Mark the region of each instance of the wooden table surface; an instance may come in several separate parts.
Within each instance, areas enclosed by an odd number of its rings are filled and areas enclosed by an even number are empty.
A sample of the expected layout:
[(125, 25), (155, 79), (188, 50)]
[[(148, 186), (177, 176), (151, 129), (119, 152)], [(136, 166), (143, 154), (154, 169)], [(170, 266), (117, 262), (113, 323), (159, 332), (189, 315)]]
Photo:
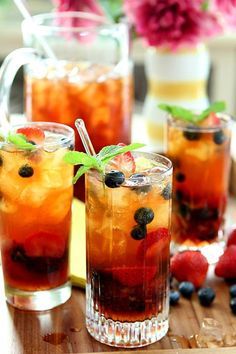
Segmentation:
[[(73, 288), (72, 297), (68, 302), (61, 306), (50, 311), (38, 312), (30, 312), (17, 310), (5, 303), (2, 275), (0, 277), (0, 353), (3, 354), (35, 354), (42, 353), (46, 354), (63, 353), (100, 352), (119, 351), (119, 350), (99, 343), (92, 338), (87, 332), (85, 326), (85, 296), (84, 291), (77, 288)], [(207, 354), (236, 354), (236, 316), (231, 313), (229, 306), (229, 287), (224, 281), (210, 276), (206, 283), (215, 289), (217, 295), (213, 305), (209, 308), (200, 307), (196, 294), (192, 297), (191, 301), (181, 298), (179, 303), (176, 307), (171, 307), (170, 320), (170, 329), (167, 336), (157, 343), (141, 349), (154, 354), (167, 354), (171, 353), (186, 354)], [(207, 317), (211, 317), (220, 322), (225, 332), (231, 334), (235, 333), (235, 347), (227, 348), (207, 349), (187, 349), (194, 345), (194, 341), (189, 341), (190, 337), (199, 333), (199, 329), (203, 319)], [(236, 222), (236, 205), (235, 198), (230, 201), (228, 213), (228, 223)]]

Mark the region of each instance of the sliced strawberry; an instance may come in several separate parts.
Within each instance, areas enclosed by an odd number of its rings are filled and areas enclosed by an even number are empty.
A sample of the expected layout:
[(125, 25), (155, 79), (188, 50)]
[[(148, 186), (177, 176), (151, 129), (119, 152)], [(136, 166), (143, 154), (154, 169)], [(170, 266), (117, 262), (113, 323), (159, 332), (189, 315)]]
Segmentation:
[(24, 248), (27, 255), (27, 256), (32, 257), (52, 257), (59, 258), (63, 256), (65, 250), (66, 240), (62, 237), (55, 234), (53, 234), (46, 232), (41, 231), (32, 235), (27, 238), (24, 244)]
[(17, 129), (17, 133), (19, 134), (23, 134), (27, 139), (30, 142), (32, 142), (39, 145), (42, 144), (43, 144), (45, 137), (44, 131), (37, 127), (33, 127), (29, 126), (28, 127), (24, 127)]
[(144, 257), (151, 260), (153, 257), (157, 258), (158, 253), (161, 253), (163, 249), (168, 243), (169, 237), (170, 237), (168, 229), (166, 228), (161, 227), (156, 230), (151, 232), (147, 234), (146, 238), (141, 241), (139, 247), (138, 246), (137, 256), (140, 261), (142, 261)]
[(217, 126), (221, 124), (221, 123), (220, 119), (215, 112), (211, 112), (206, 119), (205, 118), (202, 124), (203, 125), (209, 127)]
[(201, 287), (204, 282), (205, 281), (208, 269), (208, 263), (205, 257), (198, 251), (185, 251), (177, 254), (172, 257), (171, 262), (171, 273), (179, 282), (186, 281), (192, 282), (195, 286), (197, 288)]
[(230, 232), (228, 237), (227, 246), (227, 247), (231, 245), (236, 245), (236, 225)]
[[(130, 175), (134, 173), (136, 168), (134, 158), (131, 152), (127, 152), (117, 156), (113, 159), (113, 161), (117, 168), (121, 170), (126, 174)], [(118, 146), (125, 146), (125, 144), (121, 143), (119, 143)]]
[(157, 272), (157, 267), (155, 266), (136, 266), (132, 267), (121, 267), (113, 268), (112, 273), (115, 279), (117, 280), (123, 285), (132, 287), (140, 285), (147, 283), (153, 279)]
[(231, 246), (227, 247), (222, 256), (220, 257), (218, 262), (215, 268), (215, 273), (218, 277), (222, 277), (226, 279), (232, 279), (236, 278), (236, 245), (229, 245)]

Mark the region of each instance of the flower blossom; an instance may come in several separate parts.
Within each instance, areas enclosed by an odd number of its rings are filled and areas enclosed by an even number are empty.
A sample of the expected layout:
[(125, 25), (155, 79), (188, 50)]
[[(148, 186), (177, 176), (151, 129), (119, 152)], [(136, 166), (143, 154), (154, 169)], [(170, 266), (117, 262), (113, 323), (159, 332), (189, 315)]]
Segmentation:
[(236, 0), (215, 0), (215, 2), (216, 10), (220, 12), (224, 19), (225, 23), (225, 27), (231, 29), (235, 29), (236, 27)]
[(222, 28), (215, 13), (208, 11), (202, 9), (203, 0), (124, 0), (124, 9), (129, 19), (136, 29), (137, 34), (144, 38), (147, 44), (151, 46), (156, 46), (167, 47), (171, 49), (175, 49), (186, 46), (195, 45), (206, 38), (217, 34), (221, 32)]

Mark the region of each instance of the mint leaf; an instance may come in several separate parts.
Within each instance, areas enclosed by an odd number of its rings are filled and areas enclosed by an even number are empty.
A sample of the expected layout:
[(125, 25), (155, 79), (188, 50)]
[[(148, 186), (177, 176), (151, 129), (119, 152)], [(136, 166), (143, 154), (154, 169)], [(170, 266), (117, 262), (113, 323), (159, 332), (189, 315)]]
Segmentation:
[(97, 161), (96, 157), (91, 156), (86, 154), (86, 153), (74, 151), (69, 151), (64, 157), (64, 161), (70, 164), (75, 165), (81, 165), (90, 166), (97, 165), (98, 161)]
[(196, 124), (208, 117), (210, 113), (214, 112), (215, 113), (221, 112), (225, 110), (226, 106), (224, 102), (223, 101), (219, 101), (212, 104), (206, 109), (200, 113), (198, 114), (195, 112), (185, 108), (177, 106), (173, 106), (165, 104), (159, 104), (158, 107), (172, 115), (173, 117), (190, 123)]
[(80, 177), (90, 169), (91, 169), (91, 166), (84, 166), (80, 167), (76, 174), (73, 178), (73, 183), (75, 184)]
[(31, 150), (35, 149), (35, 145), (28, 142), (26, 138), (23, 134), (9, 134), (7, 137), (7, 142), (8, 142), (14, 145), (19, 149), (26, 150)]
[(81, 166), (74, 177), (73, 180), (74, 183), (85, 173), (90, 169), (97, 169), (100, 173), (104, 173), (106, 164), (116, 156), (126, 152), (134, 150), (145, 146), (145, 144), (137, 143), (132, 144), (123, 146), (113, 145), (104, 147), (96, 156), (92, 156), (81, 152), (71, 151), (66, 153), (64, 157), (64, 161), (70, 164), (77, 165), (81, 165)]
[(198, 121), (205, 119), (211, 112), (216, 112), (214, 113), (225, 111), (226, 107), (226, 106), (225, 102), (221, 101), (217, 101), (219, 102), (216, 102), (211, 105), (200, 114), (199, 114), (198, 118), (199, 117)]
[(209, 0), (205, 0), (205, 2), (204, 0), (201, 6), (202, 11), (207, 11), (209, 8)]

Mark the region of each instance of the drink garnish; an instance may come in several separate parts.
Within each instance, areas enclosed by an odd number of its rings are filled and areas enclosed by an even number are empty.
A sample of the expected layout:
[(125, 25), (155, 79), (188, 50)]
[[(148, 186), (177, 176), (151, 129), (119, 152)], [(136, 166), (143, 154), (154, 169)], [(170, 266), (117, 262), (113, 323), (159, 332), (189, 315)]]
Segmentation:
[(32, 150), (36, 148), (35, 144), (32, 143), (28, 141), (25, 135), (18, 133), (14, 133), (16, 134), (9, 133), (5, 140), (8, 143), (10, 143), (14, 145), (19, 149), (24, 150)]
[(132, 151), (145, 146), (145, 144), (137, 143), (133, 143), (125, 146), (113, 145), (102, 148), (98, 154), (94, 156), (89, 155), (83, 152), (71, 151), (66, 153), (64, 160), (66, 162), (73, 165), (81, 165), (81, 166), (74, 177), (72, 182), (76, 183), (79, 178), (90, 169), (95, 169), (102, 174), (104, 174), (106, 165), (115, 157), (119, 155), (127, 152)]
[(197, 113), (194, 111), (178, 106), (170, 105), (164, 103), (157, 105), (160, 109), (165, 111), (172, 115), (174, 118), (182, 120), (189, 123), (196, 124), (201, 122), (207, 118), (211, 113), (217, 113), (222, 112), (224, 111), (226, 107), (225, 102), (221, 101), (217, 101), (209, 106), (208, 108), (199, 113)]

